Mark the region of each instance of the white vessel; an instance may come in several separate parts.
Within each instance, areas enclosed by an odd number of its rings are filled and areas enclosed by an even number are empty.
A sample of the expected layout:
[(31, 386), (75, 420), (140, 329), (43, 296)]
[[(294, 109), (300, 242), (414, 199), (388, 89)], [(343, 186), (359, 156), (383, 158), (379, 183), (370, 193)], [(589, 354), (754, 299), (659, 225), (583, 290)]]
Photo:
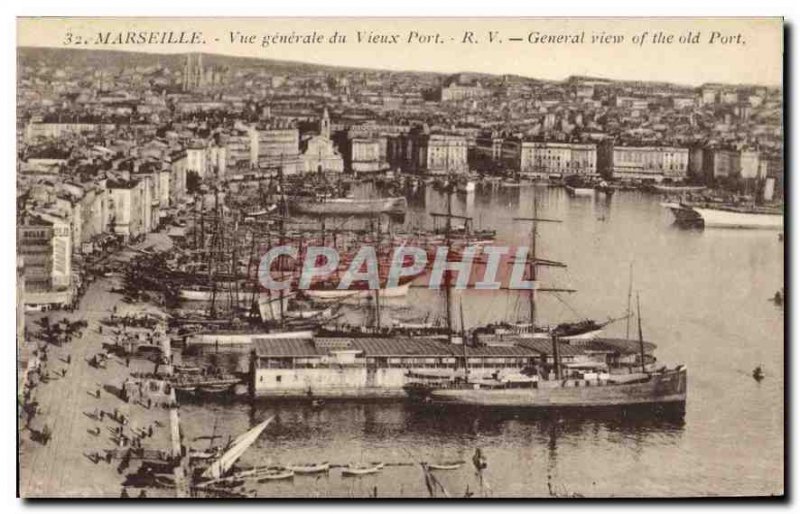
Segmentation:
[(458, 193), (474, 193), (475, 191), (476, 185), (474, 181), (466, 181), (466, 182), (458, 184), (457, 189)]
[[(221, 300), (229, 299), (237, 294), (223, 289), (219, 289), (215, 292), (210, 289), (198, 289), (181, 289), (179, 293), (180, 300), (189, 301), (210, 302), (212, 299)], [(251, 300), (253, 296), (253, 292), (239, 291), (238, 296), (239, 301), (243, 302)]]
[(589, 196), (594, 195), (594, 189), (586, 187), (577, 187), (566, 185), (565, 187), (568, 193), (574, 196)]

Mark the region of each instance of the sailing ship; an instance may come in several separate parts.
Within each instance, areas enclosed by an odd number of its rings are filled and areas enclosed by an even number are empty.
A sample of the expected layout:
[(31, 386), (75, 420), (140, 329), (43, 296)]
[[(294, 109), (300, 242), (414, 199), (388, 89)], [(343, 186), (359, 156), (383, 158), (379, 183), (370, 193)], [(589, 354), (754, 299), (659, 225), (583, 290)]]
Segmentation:
[(645, 190), (659, 193), (672, 194), (695, 193), (701, 192), (707, 189), (707, 186), (697, 185), (678, 185), (656, 184), (652, 184), (645, 188)]
[[(550, 331), (550, 350), (537, 346), (541, 356), (534, 364), (516, 373), (496, 373), (488, 377), (483, 373), (471, 374), (469, 364), (468, 334), (464, 328), (463, 309), (461, 315), (461, 343), (464, 352), (463, 372), (429, 378), (419, 373), (408, 373), (409, 382), (403, 387), (411, 399), (429, 404), (449, 404), (482, 407), (505, 407), (538, 409), (569, 408), (581, 409), (642, 406), (656, 406), (660, 408), (674, 408), (681, 416), (685, 409), (687, 386), (687, 372), (684, 366), (654, 369), (653, 344), (647, 345), (643, 339), (640, 310), (637, 299), (639, 333), (637, 362), (620, 363), (607, 359), (593, 359), (590, 352), (583, 361), (563, 362), (562, 355), (574, 355), (584, 343), (580, 341), (565, 341), (557, 329)], [(532, 218), (516, 218), (533, 224), (529, 260), (529, 280), (536, 281), (536, 223), (557, 221), (538, 217), (534, 197)], [(530, 326), (535, 327), (536, 312), (535, 289), (530, 290)], [(521, 338), (510, 343), (522, 347), (532, 345)], [(633, 341), (616, 341), (617, 345), (630, 347)], [(593, 340), (599, 345), (603, 340)], [(636, 364), (638, 369), (634, 370), (632, 364)], [(450, 308), (448, 293), (448, 312)]]
[(564, 178), (564, 186), (568, 193), (573, 196), (590, 196), (594, 194), (594, 186), (587, 180), (585, 178), (578, 175), (571, 175)]

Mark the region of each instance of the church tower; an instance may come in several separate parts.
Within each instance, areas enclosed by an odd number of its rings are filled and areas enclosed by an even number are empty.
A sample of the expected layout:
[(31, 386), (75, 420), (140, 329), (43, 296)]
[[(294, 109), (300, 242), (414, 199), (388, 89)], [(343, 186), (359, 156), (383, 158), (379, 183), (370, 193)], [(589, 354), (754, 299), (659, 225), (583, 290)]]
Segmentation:
[(320, 134), (323, 138), (330, 139), (331, 134), (329, 112), (325, 106), (322, 118), (320, 124)]

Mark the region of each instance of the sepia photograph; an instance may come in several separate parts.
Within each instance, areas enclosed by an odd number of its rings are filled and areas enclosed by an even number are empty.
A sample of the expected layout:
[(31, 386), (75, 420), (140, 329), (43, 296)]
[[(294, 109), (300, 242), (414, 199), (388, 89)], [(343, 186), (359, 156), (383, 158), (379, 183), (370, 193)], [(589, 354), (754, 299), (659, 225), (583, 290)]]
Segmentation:
[(16, 19), (16, 230), (17, 496), (24, 499), (507, 499), (784, 497), (786, 493), (785, 272), (784, 18), (457, 18), (21, 17)]

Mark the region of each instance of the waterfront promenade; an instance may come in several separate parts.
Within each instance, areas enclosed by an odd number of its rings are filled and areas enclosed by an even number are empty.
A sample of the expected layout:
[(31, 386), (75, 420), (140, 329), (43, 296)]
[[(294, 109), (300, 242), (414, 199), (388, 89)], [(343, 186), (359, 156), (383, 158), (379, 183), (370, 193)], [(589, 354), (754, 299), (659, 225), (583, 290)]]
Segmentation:
[[(134, 371), (153, 371), (153, 362), (141, 359), (131, 359), (128, 367), (124, 359), (112, 356), (108, 360), (105, 368), (90, 366), (91, 358), (101, 352), (105, 334), (99, 333), (100, 320), (110, 314), (116, 304), (119, 314), (155, 309), (149, 306), (122, 303), (120, 294), (111, 293), (112, 279), (99, 279), (89, 286), (76, 311), (72, 312), (57, 311), (48, 313), (52, 322), (66, 317), (72, 321), (85, 320), (88, 324), (83, 333), (60, 347), (47, 345), (47, 369), (50, 379), (47, 383), (40, 382), (33, 391), (32, 399), (39, 403), (40, 413), (35, 416), (31, 426), (40, 432), (46, 424), (53, 435), (47, 444), (34, 440), (32, 432), (24, 427), (24, 415), (20, 425), (19, 492), (22, 497), (120, 497), (125, 476), (139, 465), (137, 460), (132, 460), (130, 468), (118, 473), (119, 459), (93, 461), (92, 457), (95, 452), (104, 457), (106, 450), (126, 450), (119, 445), (116, 430), (122, 425), (124, 434), (131, 437), (153, 427), (153, 435), (141, 438), (141, 446), (147, 450), (171, 450), (169, 410), (158, 407), (149, 408), (140, 404), (127, 403), (118, 396), (122, 382)], [(146, 490), (147, 496), (174, 496), (174, 490)], [(109, 417), (116, 410), (130, 420), (124, 425)], [(141, 490), (127, 489), (130, 496), (139, 496)], [(93, 414), (105, 411), (102, 420)], [(66, 376), (60, 376), (65, 368)]]

